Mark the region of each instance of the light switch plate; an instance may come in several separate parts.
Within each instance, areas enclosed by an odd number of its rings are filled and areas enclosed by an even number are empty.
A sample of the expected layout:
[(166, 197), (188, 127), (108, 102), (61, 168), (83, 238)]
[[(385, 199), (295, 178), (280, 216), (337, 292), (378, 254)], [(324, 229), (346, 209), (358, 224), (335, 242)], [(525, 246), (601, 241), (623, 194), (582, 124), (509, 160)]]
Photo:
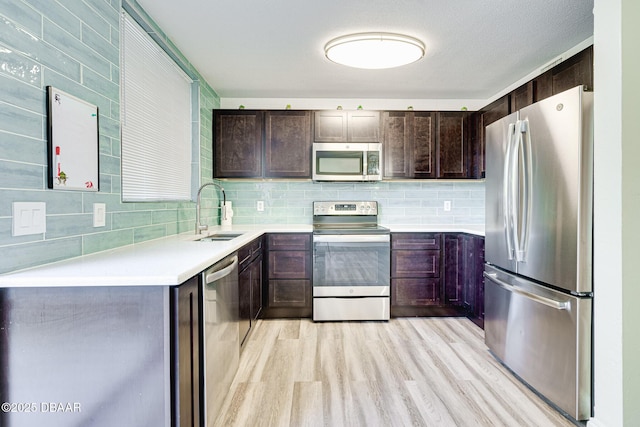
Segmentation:
[(37, 234), (41, 234), (46, 232), (46, 203), (42, 202), (12, 202), (13, 220), (12, 235), (17, 236)]
[(106, 203), (93, 203), (93, 227), (102, 227), (106, 225)]

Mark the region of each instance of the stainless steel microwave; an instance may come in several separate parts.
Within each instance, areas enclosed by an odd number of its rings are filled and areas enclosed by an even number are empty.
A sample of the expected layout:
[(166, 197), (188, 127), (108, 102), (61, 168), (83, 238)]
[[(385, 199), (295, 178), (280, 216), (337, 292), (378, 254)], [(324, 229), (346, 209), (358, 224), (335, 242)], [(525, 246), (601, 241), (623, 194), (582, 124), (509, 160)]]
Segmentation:
[(382, 143), (326, 143), (314, 142), (313, 147), (312, 178), (315, 181), (382, 181), (381, 163), (382, 159)]

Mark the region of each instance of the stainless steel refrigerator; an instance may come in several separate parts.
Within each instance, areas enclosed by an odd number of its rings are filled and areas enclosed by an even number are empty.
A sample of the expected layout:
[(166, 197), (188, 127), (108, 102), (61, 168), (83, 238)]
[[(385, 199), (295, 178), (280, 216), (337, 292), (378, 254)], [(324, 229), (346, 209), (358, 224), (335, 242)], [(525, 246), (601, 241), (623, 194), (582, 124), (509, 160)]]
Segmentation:
[(486, 127), (486, 150), (485, 325), (485, 342), (493, 353), (522, 380), (552, 402), (556, 407), (576, 420), (588, 419), (592, 413), (592, 249), (593, 157), (593, 93), (586, 92), (579, 86), (524, 108)]

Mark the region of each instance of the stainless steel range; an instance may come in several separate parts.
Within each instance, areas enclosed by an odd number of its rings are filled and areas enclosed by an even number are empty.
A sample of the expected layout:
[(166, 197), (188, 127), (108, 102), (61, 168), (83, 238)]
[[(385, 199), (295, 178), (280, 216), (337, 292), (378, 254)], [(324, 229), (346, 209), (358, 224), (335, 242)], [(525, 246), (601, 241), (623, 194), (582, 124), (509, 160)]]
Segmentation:
[(349, 201), (329, 202), (313, 202), (314, 213), (313, 220), (313, 321), (389, 320), (390, 312), (390, 230), (377, 224), (378, 204), (374, 201)]

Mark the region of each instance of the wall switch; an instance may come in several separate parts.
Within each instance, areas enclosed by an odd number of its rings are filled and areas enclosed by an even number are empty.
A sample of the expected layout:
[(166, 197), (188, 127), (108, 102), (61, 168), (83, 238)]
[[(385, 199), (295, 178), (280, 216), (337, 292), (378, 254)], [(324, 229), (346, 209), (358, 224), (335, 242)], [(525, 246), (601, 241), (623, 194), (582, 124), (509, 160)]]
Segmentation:
[(260, 212), (264, 211), (264, 201), (257, 201), (257, 211), (261, 211)]
[(42, 202), (12, 202), (13, 216), (13, 222), (12, 235), (17, 236), (37, 234), (41, 234), (46, 232), (46, 203)]
[(93, 203), (93, 227), (102, 227), (106, 225), (106, 203)]
[(451, 201), (444, 201), (444, 211), (451, 211)]

